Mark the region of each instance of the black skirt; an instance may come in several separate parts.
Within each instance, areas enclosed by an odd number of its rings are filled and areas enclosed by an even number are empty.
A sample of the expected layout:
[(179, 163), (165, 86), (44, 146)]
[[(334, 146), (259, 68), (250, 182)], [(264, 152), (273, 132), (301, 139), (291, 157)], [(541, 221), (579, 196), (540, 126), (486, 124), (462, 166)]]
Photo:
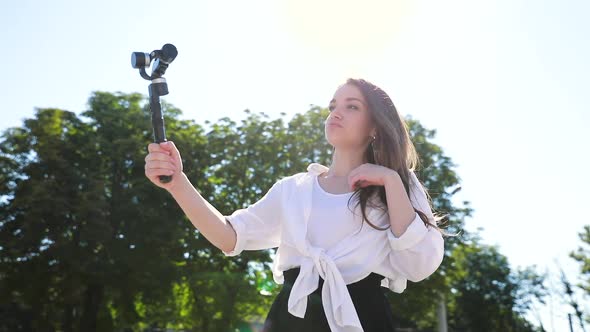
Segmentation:
[[(288, 312), (288, 300), (292, 286), (299, 273), (299, 267), (284, 271), (284, 285), (275, 299), (266, 318), (262, 332), (331, 332), (324, 310), (321, 297), (321, 291), (324, 280), (320, 277), (318, 289), (308, 296), (306, 310), (304, 318), (297, 317)], [(390, 304), (385, 295), (386, 288), (379, 285), (384, 277), (376, 273), (372, 273), (360, 281), (346, 285), (360, 321), (364, 332), (394, 332), (394, 327), (393, 315)]]

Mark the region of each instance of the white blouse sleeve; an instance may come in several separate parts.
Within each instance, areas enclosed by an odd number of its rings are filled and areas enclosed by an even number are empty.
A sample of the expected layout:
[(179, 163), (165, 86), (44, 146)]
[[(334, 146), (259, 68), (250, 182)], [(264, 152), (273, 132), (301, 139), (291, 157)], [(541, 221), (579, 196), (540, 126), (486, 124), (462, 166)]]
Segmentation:
[[(422, 220), (416, 212), (415, 217), (407, 229), (400, 237), (396, 237), (390, 229), (386, 230), (391, 249), (388, 258), (389, 267), (393, 269), (395, 273), (413, 282), (418, 282), (426, 278), (435, 272), (442, 262), (444, 254), (444, 241), (441, 233), (437, 230), (431, 227), (427, 228)], [(410, 184), (411, 188), (410, 193), (410, 200), (413, 206), (427, 215), (430, 222), (434, 224), (434, 217), (427, 200), (426, 194), (420, 184), (414, 172), (410, 172), (411, 176)]]
[(234, 229), (237, 236), (236, 244), (233, 250), (229, 252), (221, 251), (227, 256), (237, 256), (244, 250), (260, 250), (278, 247), (280, 240), (280, 236), (282, 212), (281, 202), (282, 198), (281, 188), (282, 180), (278, 180), (261, 199), (245, 208), (238, 209), (228, 216), (224, 216)]

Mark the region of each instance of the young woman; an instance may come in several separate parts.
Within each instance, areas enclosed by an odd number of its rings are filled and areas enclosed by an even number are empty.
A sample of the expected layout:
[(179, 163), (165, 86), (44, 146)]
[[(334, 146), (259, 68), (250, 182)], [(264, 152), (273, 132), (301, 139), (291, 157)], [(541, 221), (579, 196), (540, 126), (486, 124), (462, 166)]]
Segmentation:
[[(326, 140), (334, 147), (330, 167), (312, 162), (305, 171), (279, 179), (259, 201), (225, 217), (206, 201), (190, 183), (182, 171), (181, 157), (173, 142), (149, 145), (146, 160), (146, 175), (154, 184), (168, 190), (201, 233), (227, 256), (235, 256), (246, 250), (258, 250), (278, 247), (272, 269), (274, 280), (283, 286), (267, 314), (263, 332), (320, 331), (373, 332), (394, 330), (392, 310), (381, 286), (400, 294), (406, 288), (407, 280), (418, 282), (433, 274), (441, 264), (444, 254), (443, 231), (437, 227), (440, 216), (435, 216), (426, 190), (413, 172), (420, 162), (405, 124), (388, 95), (378, 87), (362, 79), (349, 79), (337, 89), (329, 105), (330, 113), (324, 124)], [(173, 181), (163, 185), (158, 179), (158, 175), (173, 175)]]

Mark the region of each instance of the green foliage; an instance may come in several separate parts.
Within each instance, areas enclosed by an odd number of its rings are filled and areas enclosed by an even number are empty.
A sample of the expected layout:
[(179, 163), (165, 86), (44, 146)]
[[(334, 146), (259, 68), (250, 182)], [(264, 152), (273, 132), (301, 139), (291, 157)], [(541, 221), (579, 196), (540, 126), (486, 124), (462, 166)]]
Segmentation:
[[(576, 250), (570, 253), (570, 257), (577, 261), (580, 265), (580, 269), (582, 281), (576, 285), (576, 288), (581, 289), (584, 296), (590, 296), (590, 225), (585, 225), (583, 231), (578, 234), (581, 244)], [(566, 290), (568, 294), (570, 305), (573, 307), (577, 317), (581, 324), (585, 323), (590, 324), (590, 316), (586, 311), (585, 315), (578, 306), (575, 300), (571, 300), (574, 296), (572, 289)]]
[(451, 292), (449, 307), (451, 314), (450, 326), (451, 330), (462, 331), (535, 331), (532, 325), (522, 317), (530, 307), (532, 299), (539, 299), (542, 303), (542, 299), (546, 294), (546, 290), (543, 284), (545, 276), (536, 274), (533, 268), (527, 268), (523, 270), (511, 271), (506, 257), (500, 254), (495, 246), (482, 245), (476, 240), (457, 247), (452, 253), (454, 266), (449, 277)]
[[(148, 145), (153, 139), (149, 112), (143, 95), (96, 92), (89, 98), (88, 110), (80, 114), (58, 109), (38, 109), (34, 117), (24, 121), (23, 126), (4, 130), (0, 143), (0, 330), (80, 331), (167, 328), (201, 331), (227, 331), (264, 318), (280, 286), (275, 284), (270, 273), (271, 251), (247, 251), (237, 257), (227, 258), (195, 229), (169, 194), (150, 183), (144, 176), (144, 161)], [(281, 177), (305, 171), (310, 162), (329, 164), (332, 150), (324, 138), (323, 123), (329, 111), (315, 106), (285, 123), (282, 118), (271, 120), (264, 113), (254, 114), (247, 110), (248, 117), (238, 124), (225, 116), (206, 128), (190, 120), (180, 120), (181, 111), (163, 102), (168, 139), (173, 140), (182, 154), (185, 173), (203, 197), (225, 215), (255, 202)], [(436, 299), (444, 293), (450, 301), (450, 317), (456, 326), (469, 327), (472, 322), (459, 319), (475, 302), (487, 305), (489, 326), (509, 316), (507, 312), (518, 307), (518, 299), (527, 296), (517, 284), (537, 277), (523, 274), (511, 275), (504, 258), (495, 251), (470, 243), (473, 235), (463, 232), (463, 236), (447, 239), (445, 259), (439, 271), (420, 283), (410, 284), (403, 294), (388, 294), (401, 325), (429, 329), (436, 325)], [(417, 174), (430, 190), (436, 209), (449, 215), (449, 232), (463, 231), (464, 218), (472, 214), (467, 201), (461, 208), (451, 205), (452, 194), (458, 191), (460, 180), (453, 170), (454, 165), (438, 146), (430, 142), (436, 131), (426, 129), (413, 119), (407, 120), (423, 166)], [(474, 287), (484, 293), (469, 291)]]
[(578, 235), (582, 243), (576, 251), (570, 253), (570, 257), (571, 257), (580, 263), (580, 271), (584, 279), (584, 283), (579, 286), (590, 296), (590, 225), (584, 226), (584, 230), (580, 233)]

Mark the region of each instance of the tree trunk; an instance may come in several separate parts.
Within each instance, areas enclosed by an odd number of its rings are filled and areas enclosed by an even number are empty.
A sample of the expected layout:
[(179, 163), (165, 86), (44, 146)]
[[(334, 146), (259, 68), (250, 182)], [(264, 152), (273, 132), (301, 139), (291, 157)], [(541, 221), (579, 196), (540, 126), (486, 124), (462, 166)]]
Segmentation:
[(444, 293), (441, 293), (439, 300), (437, 309), (438, 325), (438, 332), (447, 332), (447, 320), (446, 305), (446, 301)]
[(73, 306), (70, 304), (66, 304), (64, 310), (64, 314), (63, 323), (62, 327), (64, 332), (73, 332)]
[(97, 283), (90, 283), (87, 288), (85, 294), (83, 311), (80, 324), (80, 331), (91, 332), (97, 331), (98, 318), (98, 314), (102, 300), (104, 292), (104, 286)]

